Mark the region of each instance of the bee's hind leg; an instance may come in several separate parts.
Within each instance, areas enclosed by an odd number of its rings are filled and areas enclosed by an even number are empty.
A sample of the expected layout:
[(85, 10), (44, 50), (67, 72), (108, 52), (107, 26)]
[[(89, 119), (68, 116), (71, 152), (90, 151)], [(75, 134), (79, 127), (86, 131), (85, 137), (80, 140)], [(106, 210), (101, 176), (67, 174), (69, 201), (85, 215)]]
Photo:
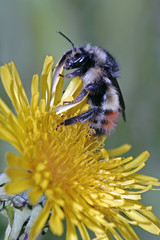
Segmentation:
[(99, 110), (98, 108), (94, 108), (92, 109), (91, 109), (88, 111), (82, 114), (78, 115), (74, 117), (72, 117), (68, 119), (67, 119), (62, 123), (60, 124), (63, 125), (71, 125), (77, 122), (83, 123), (91, 118), (97, 114)]

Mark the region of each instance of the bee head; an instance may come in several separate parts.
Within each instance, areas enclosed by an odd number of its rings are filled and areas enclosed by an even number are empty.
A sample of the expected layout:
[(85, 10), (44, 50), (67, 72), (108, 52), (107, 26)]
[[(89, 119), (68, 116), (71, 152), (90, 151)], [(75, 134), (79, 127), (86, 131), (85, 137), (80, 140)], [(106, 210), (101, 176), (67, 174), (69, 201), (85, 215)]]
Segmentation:
[(65, 53), (67, 54), (66, 59), (64, 63), (64, 69), (68, 70), (71, 69), (78, 68), (84, 66), (85, 62), (86, 64), (87, 62), (90, 58), (90, 56), (88, 52), (84, 51), (84, 49), (82, 48), (75, 48), (75, 49), (70, 52), (72, 53)]
[(93, 54), (88, 51), (86, 51), (84, 47), (76, 48), (71, 40), (65, 35), (62, 32), (58, 31), (65, 39), (71, 43), (72, 47), (72, 49), (71, 49), (64, 53), (64, 54), (60, 60), (59, 63), (59, 65), (63, 65), (64, 69), (68, 70), (71, 69), (84, 67), (86, 63), (89, 66), (91, 64), (93, 65), (94, 63)]

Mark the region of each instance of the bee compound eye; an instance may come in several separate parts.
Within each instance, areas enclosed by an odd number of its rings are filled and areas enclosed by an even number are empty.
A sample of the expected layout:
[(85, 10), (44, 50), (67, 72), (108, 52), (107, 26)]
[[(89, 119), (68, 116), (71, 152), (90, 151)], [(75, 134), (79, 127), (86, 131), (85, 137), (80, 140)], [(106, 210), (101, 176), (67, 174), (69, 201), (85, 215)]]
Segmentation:
[(75, 58), (77, 58), (81, 57), (81, 54), (80, 53), (76, 53), (75, 56)]

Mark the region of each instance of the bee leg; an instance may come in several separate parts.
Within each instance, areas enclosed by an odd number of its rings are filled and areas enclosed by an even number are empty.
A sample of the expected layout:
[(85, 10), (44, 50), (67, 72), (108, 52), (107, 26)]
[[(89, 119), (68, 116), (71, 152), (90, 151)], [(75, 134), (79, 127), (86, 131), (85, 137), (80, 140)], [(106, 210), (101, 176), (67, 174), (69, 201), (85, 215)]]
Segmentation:
[(79, 76), (81, 76), (81, 69), (78, 69), (70, 73), (65, 75), (64, 77), (69, 78), (73, 78)]
[[(102, 93), (100, 92), (104, 91), (104, 88), (102, 84), (100, 83), (102, 82), (94, 82), (92, 83), (87, 85), (77, 97), (72, 101), (66, 101), (66, 102), (64, 101), (63, 103), (68, 103), (70, 104), (79, 102), (89, 93), (91, 95), (93, 95), (98, 92), (98, 93)], [(102, 95), (104, 95), (103, 93)]]
[(98, 113), (99, 109), (100, 108), (96, 108), (92, 109), (84, 113), (74, 117), (72, 117), (68, 119), (67, 119), (62, 123), (61, 124), (61, 125), (65, 124), (63, 125), (70, 125), (75, 123), (78, 122), (82, 123), (88, 120)]
[(106, 84), (102, 83), (104, 82), (98, 81), (100, 82), (93, 82), (87, 85), (85, 88), (89, 93), (90, 91), (90, 94), (101, 93), (102, 92), (103, 94), (103, 91), (106, 91), (105, 86), (106, 88)]
[(73, 101), (65, 101), (62, 103), (67, 103), (72, 104), (73, 103), (77, 103), (83, 100), (83, 98), (88, 94), (88, 90), (87, 92), (85, 89), (83, 90), (82, 91)]

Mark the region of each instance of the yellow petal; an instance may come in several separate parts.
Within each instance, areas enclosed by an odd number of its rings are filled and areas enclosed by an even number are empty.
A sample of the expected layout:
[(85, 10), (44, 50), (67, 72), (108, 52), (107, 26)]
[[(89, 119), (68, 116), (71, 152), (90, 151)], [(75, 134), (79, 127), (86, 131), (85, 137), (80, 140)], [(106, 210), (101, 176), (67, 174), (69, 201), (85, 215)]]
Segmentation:
[(14, 180), (17, 180), (22, 178), (26, 178), (30, 177), (30, 173), (25, 170), (21, 169), (9, 168), (6, 169), (6, 175), (7, 173), (8, 177)]
[(131, 145), (127, 144), (125, 144), (121, 146), (120, 147), (109, 150), (107, 150), (108, 153), (110, 157), (113, 157), (120, 156), (127, 152), (131, 149)]
[(66, 215), (67, 227), (67, 233), (66, 240), (78, 240), (74, 225), (71, 219), (69, 218), (71, 217)]
[(12, 167), (17, 167), (29, 170), (31, 170), (31, 167), (29, 162), (24, 160), (22, 157), (15, 155), (17, 154), (11, 153), (7, 153), (7, 155), (6, 160), (9, 166)]
[(51, 70), (52, 64), (51, 62), (49, 66), (51, 68), (48, 69), (47, 67), (46, 71), (47, 69), (46, 73), (43, 69), (43, 72), (41, 76), (41, 82), (39, 83), (41, 83), (40, 87), (41, 91), (41, 99), (46, 99), (47, 89), (48, 85), (47, 82), (47, 78), (49, 73), (48, 70), (52, 71)]
[(32, 79), (31, 90), (31, 95), (33, 96), (35, 93), (39, 92), (39, 77), (36, 73), (36, 75), (34, 75)]
[(66, 98), (70, 97), (74, 97), (72, 98), (74, 99), (80, 94), (83, 82), (82, 81), (79, 77), (74, 78), (72, 81), (71, 80), (65, 91), (62, 97), (61, 101), (63, 102)]
[[(40, 87), (41, 95), (41, 99), (45, 99), (45, 100), (47, 104), (48, 107), (49, 105), (49, 104), (51, 96), (51, 75), (52, 67), (54, 62), (52, 56), (47, 56), (45, 59), (42, 72), (41, 74)], [(48, 108), (47, 109), (48, 111)]]
[(149, 232), (153, 233), (154, 234), (160, 235), (160, 228), (153, 223), (155, 222), (150, 221), (147, 215), (145, 216), (142, 215), (141, 212), (138, 212), (134, 210), (130, 211), (126, 211), (127, 216), (134, 220), (135, 221), (137, 221), (137, 225), (138, 225), (142, 228)]
[(18, 138), (17, 140), (16, 133), (11, 132), (9, 129), (6, 128), (8, 127), (3, 124), (0, 124), (0, 139), (1, 139), (8, 142), (14, 146), (19, 152), (22, 152), (23, 147), (22, 147), (20, 142)]
[(23, 108), (28, 106), (28, 100), (22, 84), (19, 77), (18, 73), (15, 66), (13, 62), (12, 61), (9, 65), (5, 65), (1, 67), (0, 72), (1, 70), (1, 76), (2, 82), (6, 91), (12, 102), (16, 110), (17, 111), (18, 111)]
[(144, 184), (150, 184), (154, 186), (160, 186), (160, 183), (158, 179), (156, 178), (145, 175), (139, 174), (137, 173), (133, 175), (134, 179), (136, 179), (139, 183)]
[(32, 187), (33, 187), (33, 182), (30, 180), (19, 180), (21, 181), (16, 180), (11, 182), (10, 182), (6, 184), (5, 189), (6, 192), (12, 194), (17, 194), (22, 192)]
[(30, 203), (34, 205), (35, 204), (38, 202), (41, 197), (43, 193), (42, 189), (39, 188), (39, 187), (35, 187), (29, 191), (28, 196), (29, 194), (29, 199)]
[(52, 56), (46, 56), (43, 66), (42, 75), (45, 74), (46, 74), (50, 71), (51, 67), (54, 63), (53, 58)]
[(12, 119), (16, 120), (16, 118), (12, 111), (10, 109), (4, 102), (0, 97), (0, 109), (4, 116), (7, 117), (9, 116), (13, 118)]
[(1, 75), (1, 79), (4, 87), (6, 91), (6, 92), (10, 98), (12, 102), (12, 97), (10, 89), (11, 87), (10, 88), (12, 81), (13, 83), (13, 79), (11, 73), (7, 64), (3, 65), (5, 66), (1, 66), (0, 71)]
[(45, 113), (46, 107), (46, 100), (45, 99), (41, 99), (40, 104), (40, 111), (41, 113)]
[(28, 106), (29, 104), (27, 96), (22, 84), (19, 74), (15, 65), (14, 62), (10, 61), (12, 62), (8, 64), (13, 77), (14, 82), (15, 81), (18, 91), (18, 96), (19, 94), (20, 101), (22, 105), (21, 105), (23, 108)]
[(64, 75), (64, 72), (63, 67), (59, 67), (55, 66), (57, 67), (54, 69), (52, 80), (51, 95), (50, 107), (54, 106), (52, 105), (56, 105), (61, 101), (62, 91), (63, 87), (64, 77), (59, 76), (61, 75)]
[(86, 229), (85, 225), (83, 223), (79, 222), (78, 227), (79, 230), (81, 234), (83, 240), (90, 240), (91, 239), (89, 235), (87, 230)]
[(37, 109), (39, 101), (39, 92), (37, 92), (32, 96), (31, 101), (31, 108), (33, 114)]
[(59, 217), (54, 211), (52, 208), (52, 213), (49, 221), (49, 225), (52, 232), (57, 235), (60, 236), (63, 234), (63, 225), (62, 221)]
[(142, 153), (132, 161), (123, 166), (124, 168), (124, 169), (128, 170), (126, 169), (130, 169), (138, 167), (143, 164), (144, 164), (145, 160), (146, 162), (150, 155), (147, 151), (146, 151)]
[(160, 222), (158, 218), (152, 213), (154, 212), (143, 210), (141, 210), (141, 212), (149, 221), (153, 223), (160, 229)]
[(47, 83), (46, 98), (46, 111), (49, 111), (49, 109), (51, 98), (51, 85), (52, 75), (52, 71), (51, 69), (49, 73), (48, 74), (47, 79)]
[(87, 101), (87, 94), (80, 102), (72, 103), (56, 107), (55, 109), (57, 114), (63, 113), (64, 112), (68, 114), (73, 114), (83, 107)]
[[(2, 125), (3, 123), (2, 128), (4, 127), (10, 132), (14, 135), (15, 135), (15, 138), (19, 140), (19, 139), (23, 139), (24, 135), (24, 130), (20, 124), (19, 123), (17, 119), (14, 115), (15, 114), (9, 113), (8, 114), (2, 111), (4, 110), (1, 108), (0, 109), (1, 110), (0, 117), (0, 121)], [(21, 145), (25, 145), (24, 144), (21, 140)]]
[(139, 238), (130, 225), (125, 221), (121, 222), (123, 221), (118, 221), (116, 226), (119, 231), (125, 239), (130, 240), (140, 240)]
[(48, 200), (44, 207), (42, 211), (37, 219), (34, 223), (30, 233), (29, 235), (29, 239), (32, 240), (34, 240), (37, 236), (44, 226), (48, 218), (50, 212), (51, 206), (50, 202)]
[[(64, 212), (61, 207), (61, 206), (64, 205), (64, 204), (58, 205), (59, 204), (58, 202), (57, 200), (57, 204), (58, 203), (57, 205), (56, 203), (54, 206), (54, 208), (57, 215), (58, 215), (60, 219), (64, 219), (65, 217)], [(62, 198), (61, 201), (63, 201)]]

